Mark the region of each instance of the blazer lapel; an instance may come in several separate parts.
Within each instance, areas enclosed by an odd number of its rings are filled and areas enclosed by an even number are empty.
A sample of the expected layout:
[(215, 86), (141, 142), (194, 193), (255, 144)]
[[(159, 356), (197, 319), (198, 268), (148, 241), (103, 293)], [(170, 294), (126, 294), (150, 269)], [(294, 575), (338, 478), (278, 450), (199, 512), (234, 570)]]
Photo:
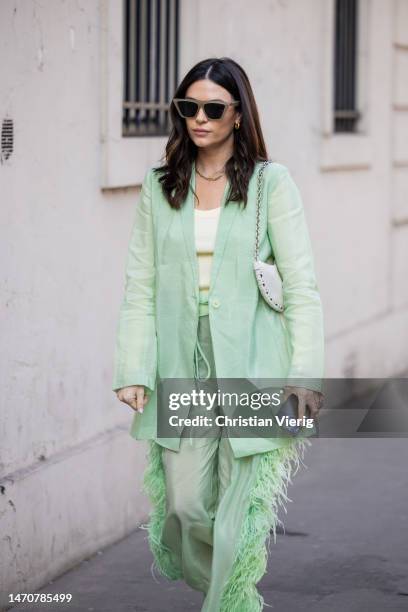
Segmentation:
[[(211, 296), (223, 257), (228, 236), (239, 207), (239, 203), (237, 201), (225, 207), (227, 195), (230, 187), (230, 181), (227, 180), (222, 199), (220, 212), (216, 234), (213, 258), (212, 261), (209, 294)], [(195, 162), (193, 162), (188, 195), (181, 209), (181, 216), (184, 239), (186, 244), (188, 256), (190, 261), (194, 280), (196, 300), (199, 301), (199, 272), (198, 257), (196, 252), (195, 239), (195, 229), (194, 222), (195, 218), (194, 207), (194, 196), (196, 171), (195, 168)]]

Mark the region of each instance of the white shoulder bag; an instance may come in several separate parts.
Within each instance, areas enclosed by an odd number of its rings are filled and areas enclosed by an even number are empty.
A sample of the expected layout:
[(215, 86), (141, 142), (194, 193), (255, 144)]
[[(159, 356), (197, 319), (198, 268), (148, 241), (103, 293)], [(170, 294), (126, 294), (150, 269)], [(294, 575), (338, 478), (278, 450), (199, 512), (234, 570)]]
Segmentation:
[(254, 259), (253, 265), (259, 289), (266, 302), (275, 310), (282, 313), (284, 309), (282, 281), (279, 272), (275, 263), (271, 264), (264, 262), (259, 259), (259, 255), (260, 211), (262, 194), (263, 180), (263, 172), (266, 165), (273, 162), (268, 160), (263, 162), (258, 173), (257, 198), (256, 225), (256, 235)]

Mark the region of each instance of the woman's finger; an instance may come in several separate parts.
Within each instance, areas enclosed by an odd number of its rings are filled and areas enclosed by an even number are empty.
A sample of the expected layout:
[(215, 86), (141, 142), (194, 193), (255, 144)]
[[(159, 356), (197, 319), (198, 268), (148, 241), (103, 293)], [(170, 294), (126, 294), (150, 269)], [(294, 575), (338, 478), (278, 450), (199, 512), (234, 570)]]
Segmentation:
[(297, 395), (298, 399), (298, 418), (302, 419), (305, 415), (306, 407), (306, 403), (304, 395), (302, 393), (298, 393)]
[(309, 405), (310, 415), (313, 419), (317, 417), (319, 412), (319, 409), (315, 402), (312, 402), (307, 405)]
[(136, 394), (135, 390), (133, 389), (134, 390), (130, 390), (126, 393), (124, 395), (123, 401), (135, 410), (137, 409)]
[(313, 418), (317, 417), (321, 406), (321, 399), (319, 394), (317, 393), (312, 393), (309, 399), (308, 404), (310, 411), (312, 419)]
[(144, 387), (139, 386), (137, 389), (136, 396), (136, 409), (137, 409), (139, 413), (143, 413), (144, 407), (145, 401), (144, 403), (145, 392)]

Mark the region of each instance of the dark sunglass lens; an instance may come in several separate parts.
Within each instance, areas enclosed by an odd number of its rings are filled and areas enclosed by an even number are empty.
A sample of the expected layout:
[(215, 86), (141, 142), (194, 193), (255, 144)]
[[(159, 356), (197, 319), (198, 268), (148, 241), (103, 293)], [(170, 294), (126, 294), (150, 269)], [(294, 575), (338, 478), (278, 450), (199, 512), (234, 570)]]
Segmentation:
[(194, 117), (197, 111), (197, 103), (196, 103), (192, 101), (179, 101), (178, 104), (180, 111), (184, 117)]
[(208, 118), (211, 119), (218, 119), (222, 116), (224, 109), (224, 105), (219, 103), (211, 102), (213, 103), (209, 103), (205, 104), (205, 112)]

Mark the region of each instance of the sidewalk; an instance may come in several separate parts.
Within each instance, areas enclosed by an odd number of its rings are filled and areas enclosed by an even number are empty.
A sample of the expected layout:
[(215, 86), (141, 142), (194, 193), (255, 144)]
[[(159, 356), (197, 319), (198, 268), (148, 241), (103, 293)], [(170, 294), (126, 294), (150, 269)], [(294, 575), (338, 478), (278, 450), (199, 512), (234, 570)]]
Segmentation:
[[(278, 612), (321, 612), (404, 611), (408, 609), (408, 439), (314, 439), (305, 456), (306, 469), (302, 467), (294, 478), (288, 493), (293, 502), (287, 504), (288, 513), (281, 512), (281, 519), (285, 522), (286, 534), (278, 533), (276, 546), (272, 538), (268, 572), (257, 586), (270, 606), (263, 609)], [(72, 593), (73, 599), (69, 605), (57, 604), (19, 605), (11, 610), (38, 610), (50, 612), (126, 612), (199, 611), (203, 597), (180, 581), (170, 582), (156, 573), (156, 583), (151, 574), (152, 557), (148, 548), (145, 530), (138, 529), (129, 537), (94, 556), (40, 590), (47, 593)]]

